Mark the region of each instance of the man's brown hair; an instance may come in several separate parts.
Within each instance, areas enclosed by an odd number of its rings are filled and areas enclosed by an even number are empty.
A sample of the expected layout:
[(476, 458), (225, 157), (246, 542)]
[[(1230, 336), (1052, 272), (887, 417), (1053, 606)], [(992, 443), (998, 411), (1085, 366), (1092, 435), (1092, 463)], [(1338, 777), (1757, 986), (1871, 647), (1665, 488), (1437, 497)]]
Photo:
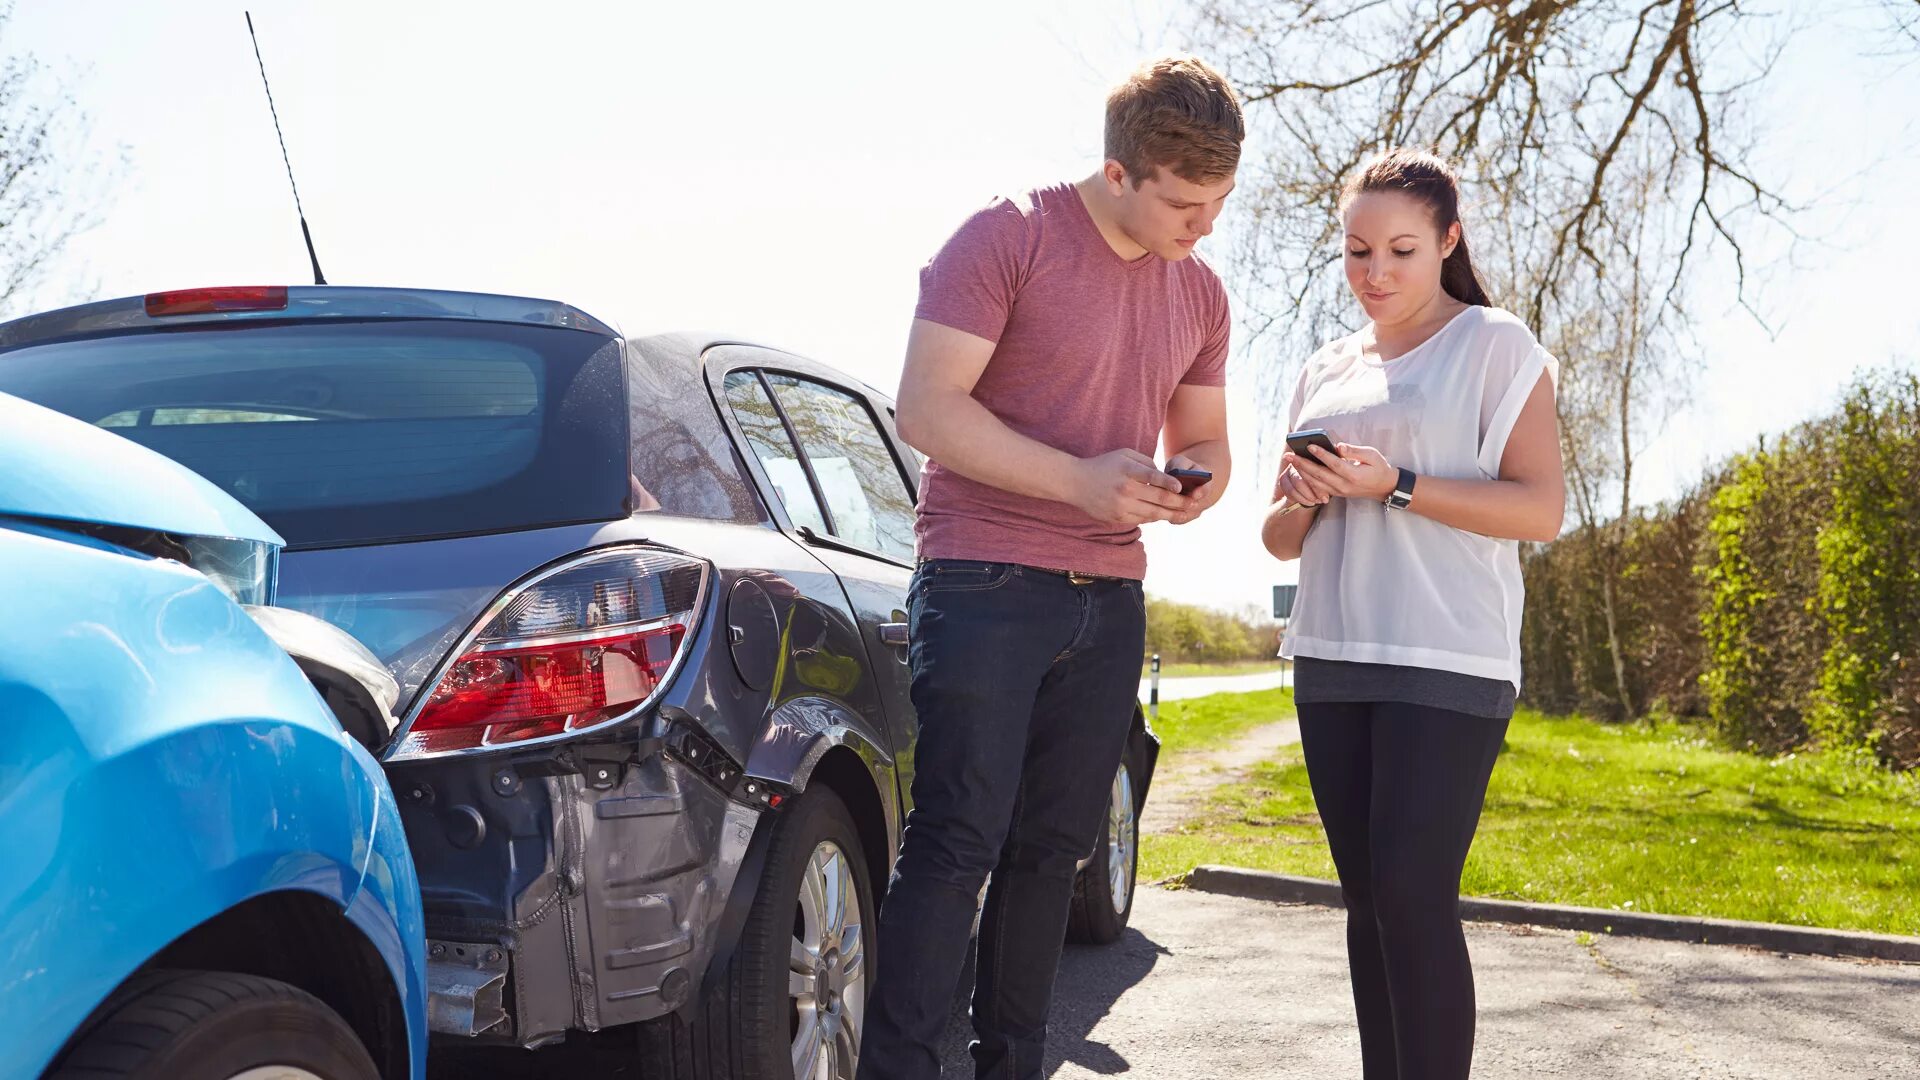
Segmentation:
[(1122, 165), (1136, 188), (1161, 165), (1191, 183), (1214, 183), (1235, 173), (1244, 136), (1244, 121), (1237, 97), (1223, 76), (1195, 56), (1169, 56), (1146, 62), (1110, 92), (1107, 101), (1104, 154)]

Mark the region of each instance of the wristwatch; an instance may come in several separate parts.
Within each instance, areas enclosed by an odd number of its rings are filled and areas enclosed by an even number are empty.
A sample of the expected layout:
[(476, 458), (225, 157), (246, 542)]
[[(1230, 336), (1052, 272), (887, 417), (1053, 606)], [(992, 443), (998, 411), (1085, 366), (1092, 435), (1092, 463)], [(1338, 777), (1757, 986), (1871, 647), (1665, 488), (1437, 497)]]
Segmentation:
[(1411, 504), (1415, 485), (1416, 475), (1410, 470), (1401, 466), (1398, 470), (1398, 479), (1395, 489), (1386, 496), (1384, 503), (1387, 508), (1397, 510), (1407, 509)]

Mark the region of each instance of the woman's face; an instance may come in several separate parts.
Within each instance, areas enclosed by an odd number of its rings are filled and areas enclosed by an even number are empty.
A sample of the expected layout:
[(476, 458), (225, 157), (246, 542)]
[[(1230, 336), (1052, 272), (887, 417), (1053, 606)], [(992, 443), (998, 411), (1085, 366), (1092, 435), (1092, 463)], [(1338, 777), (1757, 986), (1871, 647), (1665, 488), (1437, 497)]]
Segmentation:
[(1349, 286), (1371, 321), (1378, 325), (1395, 325), (1421, 314), (1439, 295), (1443, 259), (1455, 248), (1460, 230), (1456, 222), (1443, 235), (1436, 229), (1432, 210), (1423, 202), (1399, 191), (1367, 192), (1353, 198), (1343, 210), (1345, 272)]

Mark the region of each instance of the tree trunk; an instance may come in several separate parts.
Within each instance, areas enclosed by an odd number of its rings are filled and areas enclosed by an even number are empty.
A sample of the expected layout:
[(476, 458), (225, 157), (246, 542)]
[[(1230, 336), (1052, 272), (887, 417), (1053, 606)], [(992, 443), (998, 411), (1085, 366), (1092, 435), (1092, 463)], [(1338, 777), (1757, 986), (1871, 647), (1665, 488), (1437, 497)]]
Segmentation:
[(1632, 720), (1636, 716), (1626, 676), (1626, 669), (1618, 632), (1615, 605), (1615, 567), (1617, 560), (1608, 558), (1609, 566), (1602, 582), (1603, 611), (1607, 635), (1607, 642), (1616, 683), (1617, 699), (1621, 707), (1623, 720)]

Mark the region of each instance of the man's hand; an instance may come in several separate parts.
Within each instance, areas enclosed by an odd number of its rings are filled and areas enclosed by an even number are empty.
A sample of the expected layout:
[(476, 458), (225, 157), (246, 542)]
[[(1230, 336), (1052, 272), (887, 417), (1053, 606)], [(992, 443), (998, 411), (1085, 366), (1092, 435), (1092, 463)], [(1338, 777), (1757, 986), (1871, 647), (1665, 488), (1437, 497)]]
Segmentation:
[(1229, 482), (1232, 466), (1227, 434), (1226, 387), (1183, 384), (1176, 388), (1170, 399), (1160, 438), (1167, 468), (1197, 468), (1212, 473), (1212, 479), (1188, 492), (1191, 505), (1166, 519), (1177, 525), (1193, 521), (1222, 498)]
[[(1186, 524), (1196, 519), (1216, 501), (1218, 476), (1187, 491), (1185, 496), (1193, 503), (1189, 509), (1175, 513), (1166, 520), (1175, 525)], [(1165, 469), (1198, 469), (1211, 472), (1207, 465), (1185, 454), (1176, 454), (1165, 462)], [(1176, 488), (1179, 481), (1175, 478)]]
[(1095, 457), (1080, 460), (1075, 480), (1073, 504), (1096, 520), (1111, 524), (1137, 525), (1152, 521), (1175, 520), (1176, 515), (1197, 513), (1198, 502), (1194, 497), (1179, 495), (1179, 482), (1165, 473), (1147, 456), (1131, 449), (1120, 449)]

